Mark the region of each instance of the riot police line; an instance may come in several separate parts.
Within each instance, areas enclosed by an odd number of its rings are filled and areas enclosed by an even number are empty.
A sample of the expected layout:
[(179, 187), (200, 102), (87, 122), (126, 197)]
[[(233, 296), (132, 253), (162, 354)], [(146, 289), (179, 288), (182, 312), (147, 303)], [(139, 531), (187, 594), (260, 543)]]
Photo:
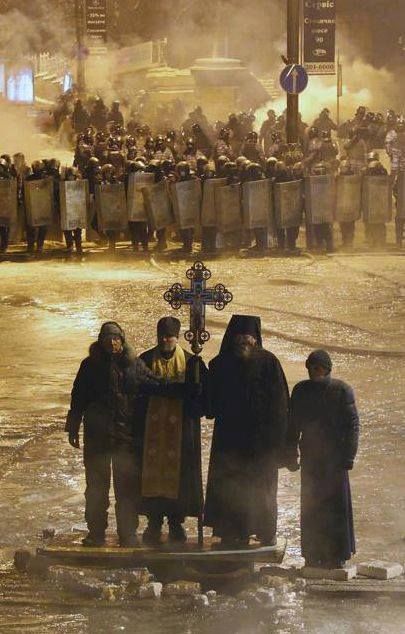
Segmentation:
[[(265, 171), (258, 164), (246, 163), (238, 168), (229, 162), (215, 172), (205, 169), (199, 178), (183, 160), (168, 171), (156, 160), (147, 165), (138, 160), (128, 163), (125, 173), (117, 177), (115, 168), (110, 163), (101, 167), (94, 162), (87, 168), (87, 178), (81, 178), (77, 168), (65, 168), (57, 179), (40, 171), (36, 161), (32, 167), (32, 173), (22, 180), (11, 175), (0, 178), (0, 222), (3, 253), (7, 248), (9, 237), (14, 235), (22, 208), (25, 222), (28, 251), (41, 253), (46, 236), (60, 238), (63, 231), (68, 252), (72, 252), (75, 244), (78, 255), (82, 254), (82, 233), (88, 232), (87, 238), (114, 249), (119, 241), (130, 239), (134, 250), (148, 250), (151, 240), (156, 241), (156, 250), (165, 251), (169, 237), (181, 241), (183, 252), (190, 253), (198, 241), (204, 252), (213, 253), (220, 249), (237, 251), (243, 247), (264, 251), (273, 245), (281, 250), (295, 251), (301, 225), (306, 227), (307, 247), (329, 251), (334, 250), (333, 223), (339, 223), (343, 246), (352, 247), (356, 224), (362, 219), (370, 246), (380, 247), (385, 244), (386, 224), (392, 220), (394, 190), (391, 177), (387, 173), (373, 172), (372, 167), (362, 174), (351, 173), (343, 163), (339, 174), (331, 173), (324, 164), (315, 165), (307, 176), (289, 171), (287, 176), (282, 162), (267, 159)], [(405, 176), (400, 173), (395, 185), (397, 204), (396, 220), (402, 231), (405, 220)]]

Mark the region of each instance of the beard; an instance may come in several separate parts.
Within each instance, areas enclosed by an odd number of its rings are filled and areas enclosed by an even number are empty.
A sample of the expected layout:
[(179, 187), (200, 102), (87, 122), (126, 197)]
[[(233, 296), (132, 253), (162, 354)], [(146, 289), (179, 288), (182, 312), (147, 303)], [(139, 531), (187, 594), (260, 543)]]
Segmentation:
[(159, 349), (160, 353), (163, 358), (168, 359), (172, 357), (176, 351), (177, 343), (174, 344), (161, 342), (159, 345)]
[(159, 345), (161, 351), (165, 353), (173, 352), (175, 349), (177, 344), (163, 343)]
[(247, 360), (251, 358), (252, 357), (255, 350), (255, 346), (251, 344), (245, 343), (241, 344), (237, 343), (235, 343), (233, 347), (233, 352), (236, 357), (243, 360)]

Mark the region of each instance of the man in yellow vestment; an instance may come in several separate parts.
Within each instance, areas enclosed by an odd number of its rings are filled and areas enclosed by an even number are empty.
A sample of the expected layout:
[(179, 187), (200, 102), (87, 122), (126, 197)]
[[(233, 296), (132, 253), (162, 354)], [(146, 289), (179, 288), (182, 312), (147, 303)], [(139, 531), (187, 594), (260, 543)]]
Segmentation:
[[(153, 396), (143, 397), (138, 412), (138, 449), (142, 455), (141, 510), (148, 518), (148, 525), (143, 536), (144, 543), (155, 545), (160, 544), (163, 519), (167, 516), (169, 527), (169, 541), (183, 543), (188, 538), (182, 525), (186, 516), (197, 516), (202, 512), (203, 500), (201, 470), (200, 416), (204, 413), (202, 386), (206, 376), (207, 369), (201, 360), (196, 359), (179, 345), (180, 323), (178, 319), (166, 316), (158, 322), (157, 333), (158, 345), (142, 354), (141, 358), (157, 377), (163, 379), (162, 385)], [(195, 363), (199, 363), (200, 384), (195, 382)]]

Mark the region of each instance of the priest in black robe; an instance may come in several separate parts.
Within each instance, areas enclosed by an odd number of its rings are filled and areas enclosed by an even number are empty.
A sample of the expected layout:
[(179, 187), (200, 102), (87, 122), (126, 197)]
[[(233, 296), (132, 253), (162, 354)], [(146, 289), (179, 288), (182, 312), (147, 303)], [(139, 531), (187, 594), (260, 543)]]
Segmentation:
[(291, 425), (289, 429), (288, 450), (290, 463), (296, 461), (299, 447), (301, 474), (301, 550), (307, 566), (331, 568), (341, 568), (355, 552), (355, 543), (349, 474), (356, 456), (359, 432), (359, 420), (352, 388), (342, 381), (331, 377), (332, 361), (325, 350), (316, 350), (310, 354), (306, 362), (310, 379), (297, 384), (292, 392), (291, 407)]
[(201, 467), (200, 417), (203, 413), (204, 385), (206, 379), (207, 369), (201, 359), (194, 357), (179, 345), (180, 321), (172, 317), (164, 317), (157, 324), (157, 345), (139, 356), (149, 368), (153, 368), (160, 382), (159, 386), (149, 387), (147, 394), (139, 401), (136, 426), (137, 446), (142, 465), (140, 513), (147, 516), (148, 524), (143, 536), (144, 544), (160, 545), (162, 525), (166, 516), (169, 527), (169, 541), (183, 543), (188, 538), (182, 525), (186, 517), (200, 517), (203, 509), (203, 497)]
[(278, 471), (282, 457), (288, 422), (289, 396), (287, 384), (283, 370), (277, 358), (262, 346), (260, 317), (233, 315), (224, 336), (219, 355), (212, 360), (209, 366), (209, 416), (215, 420), (209, 470), (204, 518), (204, 524), (213, 528), (213, 535), (221, 538), (221, 544), (226, 547), (242, 547), (249, 543), (249, 538), (254, 535), (265, 545), (276, 544)]

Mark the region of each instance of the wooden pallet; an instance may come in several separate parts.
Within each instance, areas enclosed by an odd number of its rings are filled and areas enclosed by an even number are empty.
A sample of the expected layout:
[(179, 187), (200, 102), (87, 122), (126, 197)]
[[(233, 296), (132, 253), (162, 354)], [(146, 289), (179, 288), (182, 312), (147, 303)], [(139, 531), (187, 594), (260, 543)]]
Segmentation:
[(180, 564), (193, 566), (197, 564), (230, 564), (251, 565), (255, 563), (281, 563), (285, 553), (287, 543), (285, 539), (279, 539), (276, 546), (261, 546), (257, 543), (252, 543), (246, 548), (235, 550), (223, 550), (210, 538), (206, 538), (203, 549), (198, 548), (197, 538), (193, 537), (185, 544), (175, 548), (171, 544), (163, 543), (161, 547), (153, 548), (142, 545), (132, 548), (121, 548), (110, 538), (104, 547), (84, 547), (81, 543), (82, 534), (73, 533), (66, 535), (59, 535), (44, 546), (37, 549), (37, 556), (45, 559), (47, 564), (60, 563), (71, 565), (78, 565), (116, 567), (147, 567), (154, 564)]

